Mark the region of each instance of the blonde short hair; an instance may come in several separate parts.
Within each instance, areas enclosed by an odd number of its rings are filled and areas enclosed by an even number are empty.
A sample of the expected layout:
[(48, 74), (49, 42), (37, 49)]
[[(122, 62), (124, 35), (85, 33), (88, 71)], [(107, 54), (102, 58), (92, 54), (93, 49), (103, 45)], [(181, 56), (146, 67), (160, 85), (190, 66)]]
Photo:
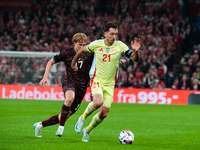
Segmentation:
[(73, 36), (72, 41), (72, 42), (76, 43), (82, 41), (86, 42), (87, 44), (87, 36), (83, 33), (77, 33)]

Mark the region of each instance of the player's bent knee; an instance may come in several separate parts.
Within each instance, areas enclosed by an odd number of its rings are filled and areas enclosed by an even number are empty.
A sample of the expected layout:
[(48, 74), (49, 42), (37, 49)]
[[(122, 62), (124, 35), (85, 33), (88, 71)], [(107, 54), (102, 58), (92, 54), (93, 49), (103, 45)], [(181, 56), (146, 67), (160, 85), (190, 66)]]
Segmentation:
[(68, 98), (66, 99), (65, 100), (65, 105), (67, 106), (71, 106), (71, 104), (72, 104), (74, 99), (72, 98)]
[(102, 119), (106, 118), (110, 109), (109, 107), (103, 106), (100, 108), (99, 115), (100, 119)]
[(100, 113), (99, 118), (102, 119), (106, 118), (108, 114), (109, 113)]
[(109, 113), (105, 113), (104, 115), (103, 113), (102, 119), (106, 118), (108, 114)]
[(103, 105), (103, 101), (97, 101), (93, 102), (93, 107), (97, 109), (98, 108), (102, 106)]

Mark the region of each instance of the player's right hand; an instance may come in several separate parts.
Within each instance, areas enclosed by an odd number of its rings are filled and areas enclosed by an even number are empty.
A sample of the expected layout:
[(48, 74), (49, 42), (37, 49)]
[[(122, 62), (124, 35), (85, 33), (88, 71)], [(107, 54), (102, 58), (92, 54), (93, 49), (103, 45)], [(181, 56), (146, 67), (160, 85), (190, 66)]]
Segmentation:
[(39, 84), (41, 88), (46, 84), (48, 84), (48, 79), (42, 79)]
[(71, 64), (71, 67), (73, 71), (78, 71), (77, 64), (76, 62), (75, 65)]

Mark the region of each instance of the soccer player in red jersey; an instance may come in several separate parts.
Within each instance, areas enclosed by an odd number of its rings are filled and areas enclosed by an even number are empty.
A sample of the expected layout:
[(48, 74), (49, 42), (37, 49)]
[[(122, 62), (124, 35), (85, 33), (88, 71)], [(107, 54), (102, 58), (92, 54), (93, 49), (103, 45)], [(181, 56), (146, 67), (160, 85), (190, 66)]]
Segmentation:
[(73, 36), (72, 42), (73, 40), (74, 47), (62, 51), (57, 55), (50, 59), (46, 67), (43, 79), (41, 80), (39, 84), (42, 88), (47, 82), (48, 84), (48, 76), (51, 69), (54, 64), (63, 61), (61, 62), (65, 62), (66, 74), (65, 78), (62, 84), (62, 88), (64, 93), (65, 101), (61, 109), (61, 113), (57, 115), (53, 116), (46, 120), (34, 124), (35, 134), (36, 137), (42, 137), (41, 135), (41, 131), (42, 127), (58, 124), (59, 122), (59, 126), (55, 136), (57, 136), (61, 137), (63, 133), (64, 129), (65, 122), (71, 115), (77, 111), (86, 92), (88, 83), (89, 83), (89, 72), (93, 61), (94, 53), (88, 53), (78, 60), (77, 65), (79, 69), (78, 71), (73, 71), (71, 68), (71, 62), (74, 57), (79, 50), (85, 46), (86, 46), (87, 40), (87, 36), (82, 33), (78, 33)]

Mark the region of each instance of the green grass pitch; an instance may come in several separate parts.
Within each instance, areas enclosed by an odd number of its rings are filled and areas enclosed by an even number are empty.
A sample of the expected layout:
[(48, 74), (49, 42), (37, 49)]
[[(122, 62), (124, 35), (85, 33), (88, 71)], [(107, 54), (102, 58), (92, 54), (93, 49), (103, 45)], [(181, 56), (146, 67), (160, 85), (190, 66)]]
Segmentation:
[[(0, 149), (5, 150), (9, 149), (16, 150), (89, 150), (167, 150), (194, 150), (192, 149), (200, 150), (200, 105), (156, 105), (134, 104), (125, 104), (113, 103), (107, 118), (96, 128), (90, 133), (90, 142), (86, 143), (82, 142), (82, 133), (78, 134), (73, 130), (76, 122), (88, 104), (87, 102), (83, 102), (78, 110), (66, 123), (64, 132), (62, 137), (56, 137), (55, 134), (59, 124), (52, 126), (46, 127), (42, 129), (42, 138), (38, 138), (34, 136), (33, 124), (36, 122), (42, 121), (47, 119), (53, 115), (59, 114), (62, 105), (64, 101), (51, 101), (29, 100), (18, 100), (0, 99)], [(123, 145), (119, 143), (118, 138), (119, 133), (126, 129), (132, 131), (135, 137), (134, 142), (130, 145)], [(84, 126), (88, 125), (91, 120), (93, 115), (97, 113), (96, 110), (86, 121)]]

